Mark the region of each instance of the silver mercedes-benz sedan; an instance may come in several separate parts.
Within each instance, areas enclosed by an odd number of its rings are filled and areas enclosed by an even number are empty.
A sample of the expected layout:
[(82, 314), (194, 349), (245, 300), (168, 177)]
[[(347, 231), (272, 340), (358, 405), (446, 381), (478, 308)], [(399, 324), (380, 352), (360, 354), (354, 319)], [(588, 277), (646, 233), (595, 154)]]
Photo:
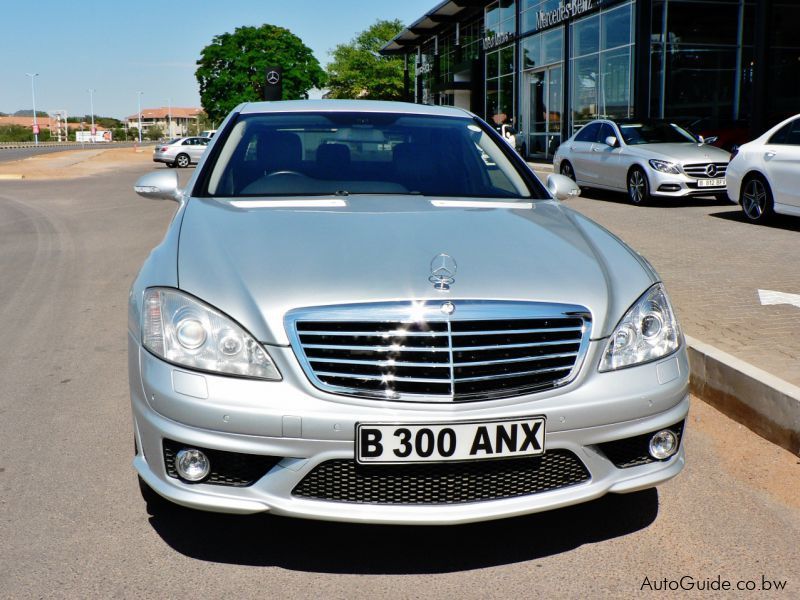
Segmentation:
[(476, 116), (456, 108), (362, 101), (299, 101), (239, 105), (224, 122), (186, 188), (179, 189), (175, 171), (152, 172), (139, 180), (135, 189), (142, 197), (177, 200), (178, 208), (162, 243), (152, 251), (131, 288), (129, 307), (129, 373), (136, 452), (134, 462), (145, 498), (156, 506), (163, 500), (198, 509), (376, 523), (451, 524), (521, 515), (654, 486), (678, 474), (684, 466), (683, 430), (688, 408), (688, 367), (684, 341), (662, 282), (647, 261), (601, 227), (557, 201), (579, 191), (572, 180), (552, 174), (546, 188), (501, 136)]
[(644, 121), (598, 119), (585, 125), (559, 147), (554, 157), (554, 170), (573, 179), (581, 186), (626, 192), (630, 201), (635, 204), (642, 204), (654, 197), (665, 198), (683, 198), (689, 196), (714, 196), (727, 203), (725, 174), (731, 155), (725, 150), (709, 145), (674, 123), (656, 120)]
[(153, 152), (153, 161), (158, 162), (165, 163), (170, 167), (186, 168), (192, 164), (197, 164), (207, 148), (209, 142), (209, 138), (203, 137), (185, 137), (183, 138), (178, 138), (156, 145)]

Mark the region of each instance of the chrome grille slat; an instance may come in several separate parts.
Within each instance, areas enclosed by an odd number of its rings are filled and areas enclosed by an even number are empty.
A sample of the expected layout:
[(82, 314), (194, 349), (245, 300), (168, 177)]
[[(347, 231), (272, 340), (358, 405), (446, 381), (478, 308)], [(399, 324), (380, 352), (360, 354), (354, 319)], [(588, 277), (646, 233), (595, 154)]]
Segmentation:
[[(683, 171), (691, 177), (700, 179), (717, 178), (725, 178), (728, 163), (716, 162), (712, 163), (700, 163), (683, 165)], [(709, 176), (707, 172), (707, 167), (712, 164), (716, 167), (716, 172), (713, 176)]]
[(591, 336), (591, 317), (588, 310), (579, 306), (517, 302), (457, 301), (455, 314), (443, 314), (440, 300), (420, 303), (390, 303), (299, 309), (288, 314), (286, 320), (293, 347), (308, 377), (316, 387), (332, 393), (387, 400), (443, 402), (481, 400), (525, 394), (566, 384), (573, 379), (582, 363)]
[(380, 376), (363, 374), (356, 374), (332, 372), (320, 371), (316, 371), (316, 375), (320, 377), (329, 377), (364, 380), (371, 381), (401, 381), (417, 383), (445, 383), (450, 381), (450, 377), (438, 378), (424, 378), (404, 377), (389, 375)]

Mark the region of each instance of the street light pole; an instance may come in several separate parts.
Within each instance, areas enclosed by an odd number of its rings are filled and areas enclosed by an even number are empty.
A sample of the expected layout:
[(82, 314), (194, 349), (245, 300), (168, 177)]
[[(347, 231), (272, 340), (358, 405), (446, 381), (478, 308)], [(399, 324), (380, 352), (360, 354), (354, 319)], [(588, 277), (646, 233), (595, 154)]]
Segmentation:
[(32, 95), (33, 111), (33, 128), (35, 143), (37, 146), (39, 142), (38, 135), (38, 127), (36, 111), (35, 97), (35, 93), (34, 78), (40, 74), (36, 73), (27, 73), (25, 74), (31, 78)]
[(95, 141), (95, 124), (94, 119), (93, 98), (93, 94), (96, 89), (90, 88), (88, 91), (90, 95), (90, 100), (91, 122), (91, 142), (94, 143)]
[(143, 92), (138, 90), (137, 94), (138, 106), (138, 143), (141, 144), (142, 140), (142, 126), (141, 103), (141, 99)]

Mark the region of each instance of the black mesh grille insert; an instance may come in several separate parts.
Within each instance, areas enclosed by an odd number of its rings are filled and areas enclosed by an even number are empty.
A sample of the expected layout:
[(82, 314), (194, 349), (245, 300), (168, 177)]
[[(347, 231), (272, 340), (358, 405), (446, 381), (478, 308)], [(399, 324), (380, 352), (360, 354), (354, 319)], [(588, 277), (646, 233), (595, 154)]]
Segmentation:
[(684, 420), (674, 425), (645, 434), (601, 444), (597, 446), (617, 468), (628, 468), (658, 461), (649, 454), (649, 442), (654, 433), (663, 429), (669, 429), (675, 433), (678, 439), (678, 446), (680, 447), (684, 425)]
[(211, 471), (207, 478), (199, 482), (190, 482), (182, 480), (186, 483), (200, 483), (236, 487), (245, 487), (250, 486), (266, 474), (280, 461), (281, 457), (254, 455), (207, 449), (170, 440), (164, 438), (163, 443), (164, 461), (167, 474), (173, 478), (179, 478), (175, 465), (175, 458), (180, 449), (191, 448), (202, 451), (210, 461)]
[(296, 496), (314, 499), (354, 503), (415, 505), (420, 504), (452, 504), (493, 500), (529, 495), (583, 483), (590, 479), (589, 472), (574, 453), (564, 450), (553, 450), (540, 457), (460, 463), (441, 463), (406, 465), (359, 465), (353, 460), (332, 460), (320, 464), (299, 483), (292, 492)]

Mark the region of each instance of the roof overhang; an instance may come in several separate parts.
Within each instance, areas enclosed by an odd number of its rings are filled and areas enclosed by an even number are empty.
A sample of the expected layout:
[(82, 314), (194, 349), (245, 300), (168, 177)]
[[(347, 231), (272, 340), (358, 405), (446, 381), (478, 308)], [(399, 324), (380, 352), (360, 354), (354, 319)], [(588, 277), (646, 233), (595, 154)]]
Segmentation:
[(445, 0), (410, 25), (384, 46), (379, 52), (384, 55), (395, 55), (407, 53), (409, 47), (417, 46), (429, 38), (435, 35), (448, 25), (458, 21), (474, 9), (486, 6), (492, 0)]

